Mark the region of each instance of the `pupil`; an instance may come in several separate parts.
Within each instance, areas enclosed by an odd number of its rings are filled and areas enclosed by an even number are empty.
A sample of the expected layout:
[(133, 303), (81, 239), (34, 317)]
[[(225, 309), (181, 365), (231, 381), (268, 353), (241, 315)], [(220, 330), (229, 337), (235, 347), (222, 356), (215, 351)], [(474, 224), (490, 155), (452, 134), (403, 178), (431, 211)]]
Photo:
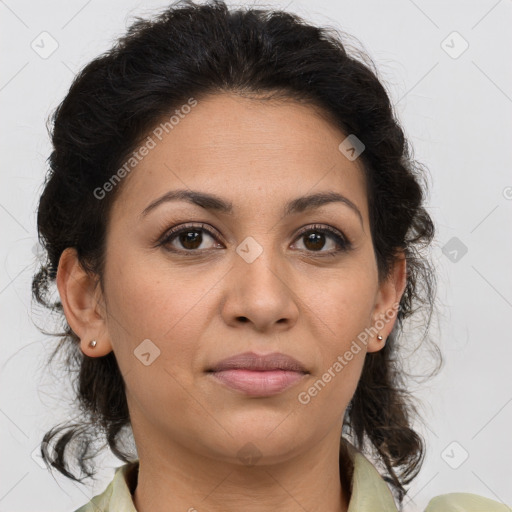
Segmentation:
[(202, 237), (200, 233), (196, 231), (189, 231), (181, 234), (181, 242), (184, 247), (188, 249), (194, 249), (198, 247), (201, 243)]
[[(323, 241), (324, 235), (322, 234), (314, 233), (310, 233), (312, 234), (307, 235), (305, 244), (307, 248), (314, 249), (320, 249), (322, 248), (324, 244), (324, 239)], [(308, 243), (312, 242), (313, 246), (308, 247)]]

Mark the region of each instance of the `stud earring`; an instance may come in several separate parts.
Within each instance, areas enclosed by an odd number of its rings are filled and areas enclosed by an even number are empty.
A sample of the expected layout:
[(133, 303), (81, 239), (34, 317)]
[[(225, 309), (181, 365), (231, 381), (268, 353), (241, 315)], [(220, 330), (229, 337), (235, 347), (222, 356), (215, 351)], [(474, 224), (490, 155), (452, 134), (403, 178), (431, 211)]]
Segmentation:
[(378, 335), (377, 338), (380, 342), (381, 341), (383, 340), (383, 337), (380, 335)]
[(92, 340), (89, 342), (89, 346), (92, 348), (96, 347), (97, 343), (97, 341), (96, 340)]

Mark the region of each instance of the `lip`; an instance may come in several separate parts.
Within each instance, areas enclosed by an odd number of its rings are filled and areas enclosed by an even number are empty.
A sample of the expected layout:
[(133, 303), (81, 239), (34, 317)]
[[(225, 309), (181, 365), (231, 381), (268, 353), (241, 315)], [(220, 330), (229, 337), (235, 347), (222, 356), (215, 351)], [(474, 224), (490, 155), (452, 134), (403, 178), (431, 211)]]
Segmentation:
[(280, 353), (274, 353), (263, 355), (259, 355), (253, 352), (246, 352), (223, 360), (207, 371), (216, 381), (249, 396), (258, 397), (271, 396), (282, 392), (298, 383), (309, 373), (302, 364), (293, 357)]
[(227, 370), (237, 370), (241, 369), (248, 370), (266, 371), (273, 370), (282, 370), (306, 373), (309, 373), (302, 363), (291, 356), (277, 352), (263, 355), (252, 352), (244, 352), (228, 358), (224, 359), (217, 363), (211, 368), (207, 370), (215, 372)]
[(237, 391), (253, 397), (263, 397), (276, 395), (282, 392), (296, 384), (308, 374), (300, 372), (281, 370), (270, 370), (264, 371), (239, 369), (237, 370), (225, 370), (211, 373), (210, 375), (219, 382)]

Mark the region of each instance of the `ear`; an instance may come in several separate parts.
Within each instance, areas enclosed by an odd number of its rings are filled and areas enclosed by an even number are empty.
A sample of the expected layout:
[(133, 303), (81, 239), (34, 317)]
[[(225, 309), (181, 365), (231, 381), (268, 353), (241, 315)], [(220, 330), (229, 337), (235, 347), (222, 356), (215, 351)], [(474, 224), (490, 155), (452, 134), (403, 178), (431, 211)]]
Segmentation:
[[(66, 248), (61, 255), (59, 262), (56, 281), (63, 308), (68, 324), (74, 332), (81, 340), (81, 349), (84, 354), (91, 357), (97, 357), (107, 355), (112, 349), (107, 328), (104, 304), (102, 295), (98, 280), (85, 271), (79, 262), (76, 248)], [(89, 346), (90, 340), (96, 340), (97, 344), (94, 348)]]
[[(367, 352), (376, 352), (384, 347), (385, 341), (391, 332), (396, 321), (399, 304), (407, 283), (407, 274), (406, 259), (403, 250), (399, 250), (397, 254), (395, 260), (387, 278), (380, 283), (377, 294), (372, 316), (372, 326), (370, 330), (372, 334), (367, 345)], [(383, 340), (376, 339), (378, 335), (382, 336)]]

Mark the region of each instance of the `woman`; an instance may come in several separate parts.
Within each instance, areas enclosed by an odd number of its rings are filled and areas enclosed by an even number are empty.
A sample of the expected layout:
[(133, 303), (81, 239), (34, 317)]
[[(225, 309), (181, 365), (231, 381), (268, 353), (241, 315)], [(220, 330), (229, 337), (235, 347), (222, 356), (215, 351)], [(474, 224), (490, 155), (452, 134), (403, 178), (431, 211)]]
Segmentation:
[[(172, 5), (154, 20), (138, 20), (110, 51), (91, 62), (78, 76), (53, 118), (51, 170), (39, 204), (38, 227), (49, 261), (33, 279), (35, 298), (65, 315), (66, 327), (59, 347), (68, 351), (70, 369), (77, 369), (77, 391), (84, 423), (49, 431), (42, 442), (42, 458), (70, 478), (80, 481), (70, 470), (65, 451), (73, 440), (79, 448), (72, 453), (86, 477), (94, 474), (92, 443), (104, 433), (112, 452), (124, 461), (106, 490), (79, 511), (278, 510), (396, 511), (423, 462), (424, 444), (411, 425), (414, 409), (401, 385), (403, 375), (396, 354), (404, 319), (423, 311), (427, 323), (432, 308), (434, 277), (421, 249), (433, 239), (433, 223), (424, 208), (421, 169), (409, 156), (408, 147), (385, 90), (370, 67), (351, 57), (337, 37), (284, 12), (231, 11), (221, 2), (202, 5), (184, 2)], [(476, 495), (451, 494), (432, 499), (426, 510), (508, 510), (504, 505)], [(122, 450), (125, 427), (133, 433), (137, 455)], [(45, 294), (55, 280), (62, 301), (52, 305)]]

